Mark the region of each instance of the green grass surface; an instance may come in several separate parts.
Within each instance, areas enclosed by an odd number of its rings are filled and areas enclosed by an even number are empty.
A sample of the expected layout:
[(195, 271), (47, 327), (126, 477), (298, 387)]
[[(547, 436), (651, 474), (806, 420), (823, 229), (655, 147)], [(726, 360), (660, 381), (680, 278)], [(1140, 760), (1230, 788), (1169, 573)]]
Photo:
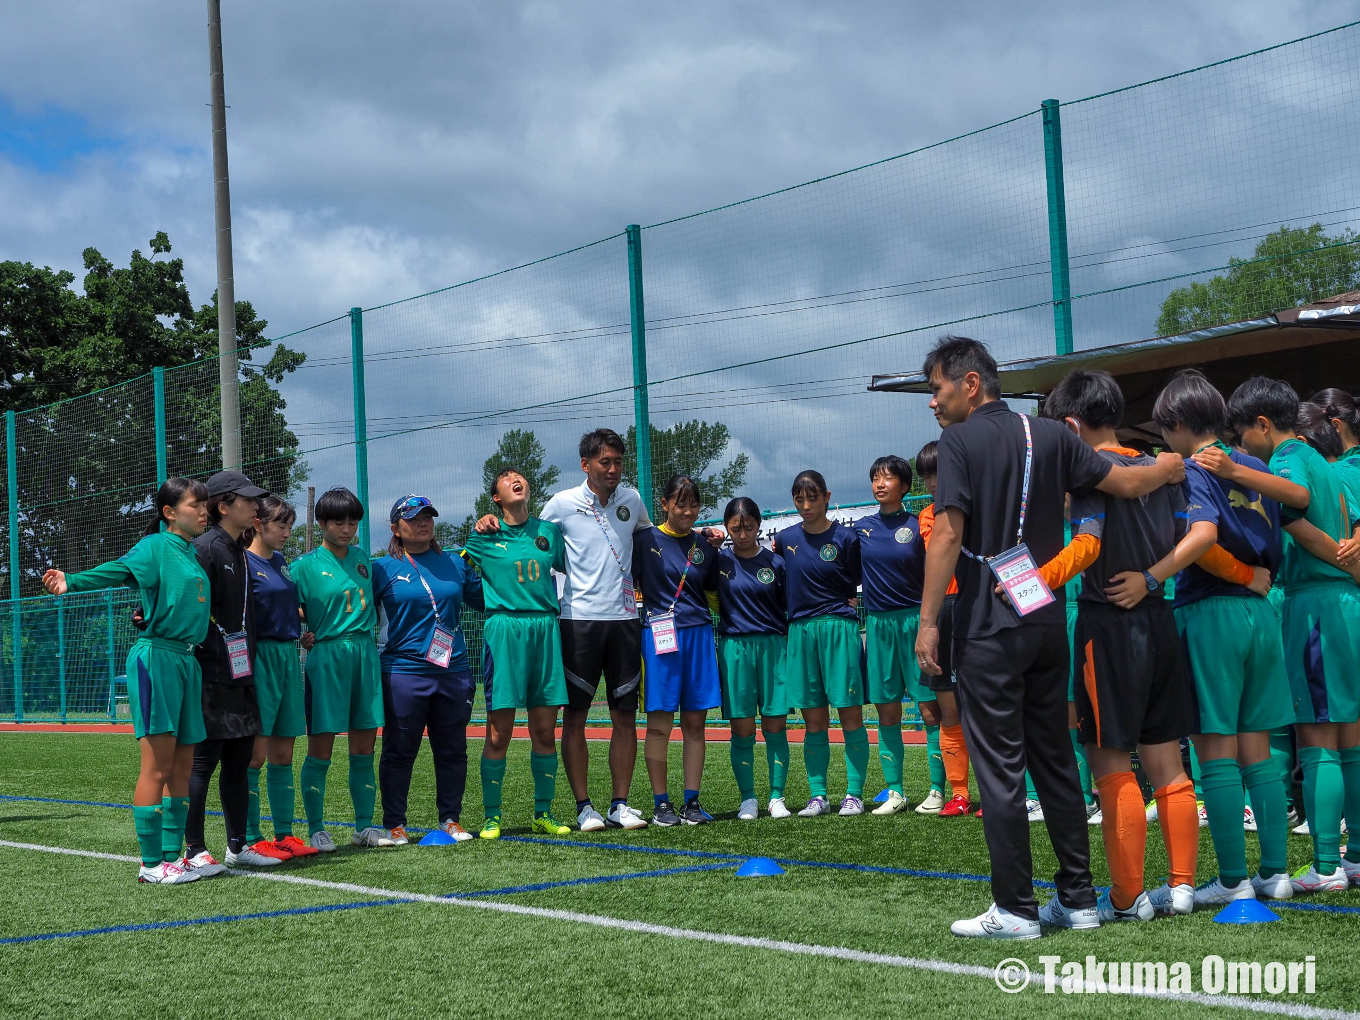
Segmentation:
[[(495, 1017), (584, 1011), (608, 1017), (896, 1016), (908, 1011), (996, 1017), (1043, 1012), (1059, 1016), (1226, 1015), (1240, 1010), (1118, 996), (1003, 995), (989, 977), (794, 954), (777, 948), (712, 943), (546, 917), (499, 913), (458, 902), (415, 902), (0, 944), (0, 998), (10, 1015), (328, 1017), (373, 1010), (385, 1015)], [(1008, 944), (954, 940), (948, 922), (983, 910), (991, 900), (987, 883), (941, 875), (979, 875), (989, 870), (980, 821), (915, 816), (733, 821), (736, 799), (724, 745), (710, 745), (704, 797), (720, 822), (711, 826), (568, 837), (563, 843), (523, 839), (440, 848), (351, 849), (346, 828), (334, 826), (341, 852), (274, 869), (272, 873), (436, 897), (724, 863), (713, 858), (645, 852), (654, 848), (733, 856), (722, 868), (511, 892), (473, 899), (747, 937), (825, 946), (987, 968), (1012, 955), (1039, 969), (1038, 958), (1189, 961), (1197, 982), (1204, 955), (1265, 962), (1317, 957), (1317, 994), (1251, 997), (1330, 1010), (1360, 1009), (1360, 981), (1350, 963), (1360, 914), (1280, 909), (1281, 921), (1267, 926), (1218, 926), (1209, 913)], [(231, 875), (179, 887), (138, 886), (133, 864), (0, 846), (0, 939), (375, 902), (378, 895)], [(133, 740), (127, 736), (0, 734), (0, 840), (136, 855), (130, 810), (11, 797), (129, 803), (137, 765)], [(532, 793), (527, 744), (515, 743), (505, 781), (507, 834), (527, 837)], [(411, 825), (433, 824), (433, 784), (428, 755), (421, 756), (412, 785)], [(341, 823), (349, 818), (342, 743), (330, 776), (327, 817)], [(794, 861), (782, 877), (736, 878), (734, 866), (753, 854)], [(1041, 826), (1031, 830), (1036, 876), (1050, 877), (1056, 867)], [(474, 741), (464, 823), (473, 828), (481, 816)], [(924, 753), (908, 750), (908, 791), (919, 797), (926, 789)], [(592, 788), (607, 798), (606, 744), (594, 743)], [(1163, 875), (1166, 861), (1154, 826), (1147, 869), (1150, 885)], [(795, 744), (790, 804), (805, 798), (800, 751)], [(925, 870), (934, 877), (837, 869), (833, 864)], [(1360, 908), (1360, 894), (1313, 897), (1309, 904)], [(1290, 866), (1309, 860), (1308, 840), (1290, 837)], [(224, 838), (220, 817), (209, 816), (209, 845), (220, 854)], [(1093, 862), (1097, 883), (1109, 880), (1094, 828)], [(1201, 845), (1201, 879), (1214, 869), (1207, 829)], [(558, 816), (573, 816), (565, 778), (559, 780)], [(651, 803), (639, 763), (633, 803)], [(844, 785), (833, 756), (832, 791)]]

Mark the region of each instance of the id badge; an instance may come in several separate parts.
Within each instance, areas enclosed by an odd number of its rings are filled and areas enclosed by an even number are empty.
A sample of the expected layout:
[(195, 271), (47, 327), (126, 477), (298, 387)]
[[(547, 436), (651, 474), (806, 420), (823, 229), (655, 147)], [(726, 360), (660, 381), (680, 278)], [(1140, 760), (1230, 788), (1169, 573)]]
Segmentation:
[(249, 656), (247, 635), (243, 632), (224, 634), (224, 638), (233, 679), (239, 679), (252, 675), (252, 669)]
[(441, 625), (436, 624), (430, 645), (425, 657), (427, 661), (441, 668), (448, 668), (451, 662), (453, 643), (453, 634)]
[(1011, 603), (1021, 618), (1056, 601), (1055, 597), (1041, 576), (1027, 545), (1022, 543), (992, 559), (989, 564)]
[(631, 613), (636, 614), (637, 610), (636, 601), (636, 594), (633, 579), (631, 574), (624, 573), (622, 576), (622, 601), (625, 608)]
[(655, 653), (660, 654), (673, 653), (678, 651), (678, 643), (676, 631), (674, 613), (652, 615), (650, 622), (654, 643)]

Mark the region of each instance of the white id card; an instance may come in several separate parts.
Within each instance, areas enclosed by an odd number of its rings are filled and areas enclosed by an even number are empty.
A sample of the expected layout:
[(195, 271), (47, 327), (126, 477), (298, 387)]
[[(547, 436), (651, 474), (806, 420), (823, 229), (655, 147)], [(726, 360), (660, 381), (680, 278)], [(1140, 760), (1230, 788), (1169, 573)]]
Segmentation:
[(441, 668), (447, 668), (451, 663), (453, 634), (441, 625), (436, 624), (430, 645), (425, 657), (427, 661)]
[(1026, 545), (1022, 543), (992, 559), (989, 564), (1008, 597), (1011, 604), (1022, 617), (1053, 603), (1056, 599), (1040, 574)]
[(625, 608), (631, 613), (636, 614), (637, 610), (635, 589), (633, 579), (630, 574), (624, 573), (622, 576), (622, 601)]
[(650, 616), (650, 622), (656, 654), (672, 653), (678, 651), (678, 643), (676, 631), (674, 612)]
[(240, 679), (253, 674), (249, 656), (247, 635), (243, 632), (229, 634), (223, 634), (233, 679)]

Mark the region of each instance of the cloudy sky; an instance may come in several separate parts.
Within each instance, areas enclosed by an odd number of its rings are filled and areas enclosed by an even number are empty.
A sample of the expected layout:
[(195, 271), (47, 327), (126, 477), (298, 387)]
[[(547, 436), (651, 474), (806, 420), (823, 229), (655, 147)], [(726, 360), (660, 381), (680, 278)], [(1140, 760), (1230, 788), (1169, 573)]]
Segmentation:
[[(884, 451), (911, 455), (935, 428), (919, 400), (862, 392), (870, 373), (917, 366), (935, 323), (1038, 303), (1049, 297), (1040, 100), (1076, 100), (1346, 23), (1354, 6), (1333, 0), (1246, 0), (1234, 3), (689, 3), (226, 3), (224, 31), (238, 297), (251, 300), (276, 335), (572, 249), (642, 223), (652, 379), (691, 376), (653, 389), (657, 425), (694, 417), (728, 422), (758, 498), (777, 504), (794, 470), (822, 466), (840, 499), (867, 499), (862, 463)], [(201, 4), (52, 2), (0, 8), (0, 256), (75, 270), (87, 244), (120, 262), (158, 230), (168, 231), (198, 302), (214, 287), (206, 22)], [(1063, 110), (1076, 293), (1219, 266), (1279, 222), (1352, 223), (1356, 171), (1325, 154), (1300, 169), (1301, 143), (1352, 122), (1358, 37), (1353, 29), (1303, 46)], [(540, 266), (366, 315), (370, 433), (456, 423), (372, 444), (374, 505), (419, 487), (465, 512), (483, 459), (504, 427), (535, 427), (570, 480), (572, 438), (595, 420), (622, 428), (631, 420), (624, 240), (616, 238)], [(289, 414), (308, 449), (343, 444), (350, 429), (346, 323), (340, 322), (293, 339), (311, 361), (288, 385)], [(1076, 313), (1079, 347), (1147, 336), (1168, 285), (1092, 299)], [(1029, 309), (967, 325), (1006, 358), (1048, 352), (1052, 343), (1051, 311)], [(906, 152), (1027, 113), (1031, 116), (965, 141), (706, 217), (655, 224)], [(352, 453), (338, 448), (309, 455), (316, 484), (353, 483)], [(922, 332), (768, 363), (766, 358), (914, 328)]]

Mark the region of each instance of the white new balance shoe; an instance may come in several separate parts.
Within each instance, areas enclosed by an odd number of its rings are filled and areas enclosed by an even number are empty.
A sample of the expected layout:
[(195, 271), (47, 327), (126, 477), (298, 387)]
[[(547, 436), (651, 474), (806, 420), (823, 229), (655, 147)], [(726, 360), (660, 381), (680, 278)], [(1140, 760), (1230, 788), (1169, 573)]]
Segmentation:
[(1044, 822), (1044, 815), (1042, 807), (1039, 801), (1034, 799), (1027, 799), (1025, 802), (1025, 808), (1028, 822), (1033, 823)]
[(1294, 894), (1294, 890), (1290, 876), (1286, 873), (1278, 873), (1264, 878), (1258, 874), (1251, 876), (1251, 883), (1258, 899), (1290, 899)]
[(646, 828), (648, 823), (641, 813), (626, 803), (621, 803), (612, 807), (606, 817), (606, 825), (613, 828), (621, 828), (627, 830), (637, 830)]
[(770, 817), (776, 819), (782, 819), (791, 817), (792, 813), (787, 806), (784, 797), (771, 797), (768, 803), (768, 812)]
[(1040, 923), (1035, 920), (1023, 918), (999, 907), (994, 902), (987, 911), (977, 917), (955, 921), (951, 925), (951, 933), (957, 937), (1008, 940), (1025, 940), (1039, 938), (1041, 934)]
[(258, 867), (269, 867), (281, 864), (284, 860), (279, 857), (271, 857), (257, 852), (251, 846), (245, 846), (238, 852), (234, 852), (229, 848), (226, 853), (226, 864), (228, 868), (241, 866)]
[(139, 870), (138, 879), (139, 883), (160, 884), (180, 884), (199, 880), (201, 875), (193, 871), (183, 869), (176, 862), (163, 862), (149, 867), (143, 864)]
[(356, 846), (371, 847), (390, 847), (396, 844), (385, 829), (379, 827), (371, 826), (357, 831), (351, 836), (351, 843)]
[(596, 810), (592, 804), (588, 803), (578, 813), (578, 827), (581, 832), (592, 832), (603, 831), (606, 827), (604, 817)]
[(945, 799), (942, 790), (932, 788), (924, 800), (914, 809), (916, 813), (924, 815), (938, 815), (945, 803)]
[(879, 806), (873, 809), (872, 814), (878, 816), (892, 815), (904, 811), (908, 805), (906, 798), (901, 794), (889, 789), (887, 799)]
[(757, 799), (753, 797), (744, 800), (740, 803), (737, 814), (737, 819), (745, 821), (756, 820), (759, 815), (759, 808)]
[(1174, 886), (1165, 883), (1164, 885), (1148, 893), (1148, 898), (1156, 914), (1163, 916), (1180, 915), (1192, 914), (1195, 904), (1195, 888), (1188, 884), (1178, 884)]
[(1147, 921), (1157, 916), (1148, 892), (1141, 892), (1130, 907), (1125, 909), (1117, 908), (1112, 901), (1111, 893), (1108, 889), (1097, 900), (1097, 909), (1098, 919), (1102, 922)]
[(1101, 920), (1097, 908), (1093, 906), (1086, 908), (1069, 908), (1062, 904), (1059, 898), (1056, 894), (1039, 909), (1039, 923), (1044, 926), (1057, 927), (1079, 930), (1098, 928)]

